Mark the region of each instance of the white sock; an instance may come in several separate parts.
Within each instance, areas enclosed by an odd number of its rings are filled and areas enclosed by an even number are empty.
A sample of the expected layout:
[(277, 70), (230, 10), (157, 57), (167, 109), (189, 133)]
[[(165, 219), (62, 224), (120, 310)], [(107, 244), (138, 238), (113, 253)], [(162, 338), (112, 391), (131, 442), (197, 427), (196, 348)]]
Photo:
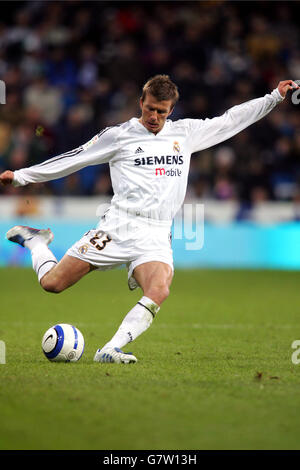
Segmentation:
[(160, 308), (157, 304), (147, 297), (143, 296), (140, 300), (129, 312), (125, 317), (118, 330), (111, 340), (103, 346), (102, 350), (107, 347), (120, 348), (120, 349), (130, 342), (135, 340), (138, 336), (148, 329), (152, 323), (153, 319)]
[(31, 252), (33, 269), (34, 269), (38, 277), (39, 283), (43, 276), (57, 264), (57, 260), (45, 242), (39, 237), (35, 236), (30, 240), (27, 241), (23, 244), (28, 248), (29, 248)]

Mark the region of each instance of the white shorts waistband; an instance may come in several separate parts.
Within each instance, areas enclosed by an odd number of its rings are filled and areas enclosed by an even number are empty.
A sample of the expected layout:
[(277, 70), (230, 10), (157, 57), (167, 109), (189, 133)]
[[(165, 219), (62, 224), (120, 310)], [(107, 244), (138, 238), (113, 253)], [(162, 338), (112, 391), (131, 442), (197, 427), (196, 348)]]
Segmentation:
[(160, 219), (159, 217), (155, 217), (155, 213), (147, 211), (139, 210), (128, 208), (124, 209), (120, 207), (115, 207), (113, 206), (103, 215), (108, 216), (113, 216), (113, 218), (118, 218), (118, 217), (131, 219), (134, 218), (143, 223), (165, 227), (171, 227), (172, 223), (172, 219)]

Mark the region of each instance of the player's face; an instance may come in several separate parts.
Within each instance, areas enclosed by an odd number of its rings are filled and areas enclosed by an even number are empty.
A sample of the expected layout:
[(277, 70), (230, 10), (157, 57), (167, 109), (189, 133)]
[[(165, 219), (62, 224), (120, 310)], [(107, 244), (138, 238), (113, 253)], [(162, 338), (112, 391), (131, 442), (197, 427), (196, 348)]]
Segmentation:
[(167, 118), (173, 111), (173, 107), (172, 100), (157, 101), (151, 94), (147, 93), (145, 97), (144, 101), (140, 100), (140, 104), (142, 115), (139, 121), (152, 133), (157, 134), (163, 127)]

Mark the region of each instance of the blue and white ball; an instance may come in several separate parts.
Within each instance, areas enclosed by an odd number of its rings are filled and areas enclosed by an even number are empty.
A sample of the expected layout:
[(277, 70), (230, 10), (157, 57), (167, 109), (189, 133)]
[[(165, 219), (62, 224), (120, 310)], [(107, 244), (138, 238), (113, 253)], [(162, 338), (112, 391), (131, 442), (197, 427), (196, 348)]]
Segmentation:
[(77, 362), (81, 357), (84, 350), (84, 338), (80, 330), (71, 324), (58, 324), (48, 329), (45, 333), (42, 340), (42, 348), (45, 355), (50, 361), (61, 362)]

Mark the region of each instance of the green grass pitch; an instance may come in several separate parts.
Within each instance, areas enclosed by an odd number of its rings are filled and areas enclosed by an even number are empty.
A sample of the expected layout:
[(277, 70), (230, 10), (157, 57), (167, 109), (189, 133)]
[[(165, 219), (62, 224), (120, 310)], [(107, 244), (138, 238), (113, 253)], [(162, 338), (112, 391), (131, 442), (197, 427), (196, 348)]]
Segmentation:
[[(132, 365), (95, 364), (92, 356), (114, 333), (124, 316), (141, 296), (141, 291), (128, 292), (125, 270), (91, 273), (70, 289), (58, 295), (43, 292), (39, 286), (34, 272), (30, 269), (0, 269), (1, 300), (0, 339), (6, 343), (6, 364), (0, 364), (0, 449), (109, 449), (132, 450), (145, 449), (300, 449), (300, 366), (292, 363), (292, 342), (300, 337), (299, 310), (300, 272), (236, 271), (176, 271), (170, 295), (149, 330), (124, 349), (135, 354), (140, 362)], [(46, 329), (58, 322), (72, 323), (82, 331), (86, 342), (85, 352), (78, 363), (50, 363), (41, 352), (41, 339)]]

